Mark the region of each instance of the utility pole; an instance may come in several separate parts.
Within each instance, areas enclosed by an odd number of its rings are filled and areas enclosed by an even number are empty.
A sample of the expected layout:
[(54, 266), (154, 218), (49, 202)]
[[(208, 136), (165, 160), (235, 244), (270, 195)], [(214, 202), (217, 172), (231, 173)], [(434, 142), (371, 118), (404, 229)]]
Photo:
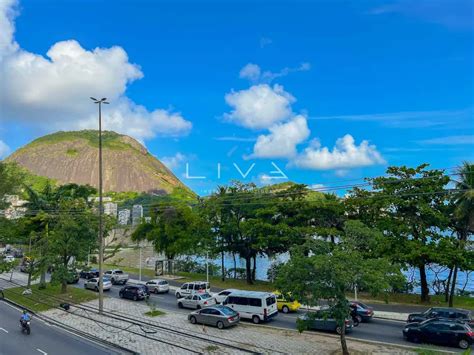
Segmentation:
[(109, 104), (105, 98), (98, 100), (92, 97), (91, 98), (95, 104), (98, 104), (99, 108), (99, 314), (103, 314), (103, 256), (104, 252), (103, 219), (103, 187), (102, 164), (102, 130), (101, 107), (102, 104)]

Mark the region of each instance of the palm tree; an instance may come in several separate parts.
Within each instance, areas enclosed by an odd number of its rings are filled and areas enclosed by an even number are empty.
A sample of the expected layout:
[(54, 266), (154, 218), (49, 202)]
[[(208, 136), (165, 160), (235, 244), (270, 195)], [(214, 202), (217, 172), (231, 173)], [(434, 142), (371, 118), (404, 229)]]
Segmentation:
[[(454, 180), (455, 186), (458, 192), (455, 196), (454, 202), (453, 223), (453, 228), (457, 234), (458, 238), (458, 247), (460, 250), (464, 250), (470, 234), (474, 232), (474, 164), (464, 161), (462, 166), (458, 168), (457, 173), (458, 179)], [(462, 257), (461, 260), (455, 260), (453, 268), (453, 276), (451, 286), (449, 301), (449, 306), (453, 307), (454, 296), (456, 285), (457, 273), (462, 261)]]

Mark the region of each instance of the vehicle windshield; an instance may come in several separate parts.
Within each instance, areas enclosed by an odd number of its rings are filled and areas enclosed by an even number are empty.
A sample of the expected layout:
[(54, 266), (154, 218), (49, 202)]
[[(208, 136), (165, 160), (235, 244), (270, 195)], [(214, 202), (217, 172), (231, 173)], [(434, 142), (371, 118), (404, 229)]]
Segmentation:
[(221, 312), (225, 315), (230, 316), (235, 314), (236, 312), (230, 308), (228, 307), (222, 307), (220, 308), (219, 308)]
[(277, 299), (273, 296), (266, 298), (266, 302), (267, 306), (269, 306), (275, 304), (276, 300)]
[(433, 308), (430, 308), (421, 314), (426, 315), (427, 315), (431, 313), (433, 310)]
[(211, 298), (211, 295), (207, 293), (205, 293), (201, 295), (202, 300), (203, 299), (207, 299)]
[(117, 270), (116, 269), (115, 274), (123, 274), (123, 271), (119, 270)]
[(360, 307), (365, 309), (369, 309), (370, 307), (360, 302), (357, 302), (356, 305), (358, 305)]

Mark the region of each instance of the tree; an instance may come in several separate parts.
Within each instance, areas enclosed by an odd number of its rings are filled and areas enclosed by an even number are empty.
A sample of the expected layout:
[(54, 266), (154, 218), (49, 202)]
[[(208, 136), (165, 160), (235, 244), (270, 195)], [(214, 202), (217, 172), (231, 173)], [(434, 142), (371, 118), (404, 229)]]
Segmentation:
[(458, 178), (454, 179), (455, 185), (457, 191), (452, 202), (451, 227), (458, 237), (456, 243), (456, 252), (452, 259), (452, 272), (451, 289), (449, 292), (449, 306), (453, 307), (457, 278), (457, 274), (460, 267), (469, 270), (472, 266), (472, 250), (466, 250), (470, 241), (469, 237), (474, 233), (474, 164), (464, 162), (462, 166), (458, 169), (457, 174)]
[[(293, 248), (289, 262), (279, 267), (275, 285), (284, 294), (289, 294), (303, 304), (311, 307), (318, 306), (321, 300), (326, 300), (330, 306), (332, 315), (336, 320), (341, 330), (340, 339), (343, 354), (349, 354), (345, 336), (346, 326), (345, 322), (349, 315), (349, 305), (345, 294), (351, 287), (355, 278), (365, 285), (368, 291), (374, 294), (389, 288), (388, 277), (393, 270), (387, 260), (381, 258), (373, 259), (366, 258), (359, 252), (346, 248), (341, 244), (334, 244), (319, 240), (313, 240), (305, 245)], [(308, 323), (299, 321), (297, 325), (299, 331), (304, 331)], [(310, 313), (308, 318), (314, 318), (314, 314)]]
[(190, 252), (197, 249), (199, 240), (198, 235), (198, 215), (193, 211), (189, 205), (179, 202), (175, 202), (167, 205), (157, 205), (152, 208), (151, 217), (151, 222), (140, 224), (133, 233), (131, 237), (133, 241), (138, 241), (147, 240), (152, 242), (155, 250), (160, 253), (164, 253), (168, 261), (168, 270), (171, 270), (171, 260), (177, 256), (187, 252)]
[(391, 251), (390, 255), (393, 261), (399, 263), (406, 264), (419, 269), (421, 289), (421, 300), (426, 303), (429, 299), (429, 288), (426, 273), (426, 265), (440, 260), (441, 251), (438, 247), (438, 243), (447, 227), (449, 220), (446, 215), (446, 197), (445, 188), (450, 179), (440, 170), (427, 170), (428, 164), (423, 164), (415, 168), (402, 167), (388, 167), (387, 176), (368, 179), (372, 191), (354, 189), (346, 204), (349, 216), (362, 221), (369, 225), (374, 225), (388, 237), (386, 240)]
[(48, 239), (48, 257), (53, 260), (54, 270), (52, 278), (54, 282), (59, 282), (62, 286), (61, 293), (67, 293), (67, 284), (73, 276), (71, 271), (76, 269), (74, 266), (76, 262), (85, 261), (90, 250), (97, 247), (97, 235), (98, 231), (97, 226), (97, 217), (88, 206), (85, 200), (81, 198), (61, 200), (58, 206), (59, 210), (55, 223), (54, 228), (50, 231)]

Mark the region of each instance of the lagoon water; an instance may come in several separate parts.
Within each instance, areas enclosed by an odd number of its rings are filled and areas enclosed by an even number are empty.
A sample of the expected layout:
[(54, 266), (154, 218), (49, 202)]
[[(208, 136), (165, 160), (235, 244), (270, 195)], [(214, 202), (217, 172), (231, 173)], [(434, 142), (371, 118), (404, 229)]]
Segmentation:
[[(286, 252), (285, 254), (281, 254), (271, 258), (264, 256), (258, 256), (256, 262), (257, 260), (256, 278), (259, 280), (267, 280), (267, 271), (272, 263), (277, 262), (285, 262), (290, 257)], [(474, 272), (468, 275), (464, 272), (459, 272), (456, 283), (458, 288), (462, 289), (466, 283), (466, 291), (474, 292)], [(440, 270), (438, 266), (433, 266), (432, 269), (427, 268), (427, 274), (428, 282), (431, 286), (432, 281), (436, 279), (436, 273), (438, 273), (438, 279), (447, 279), (450, 270)], [(410, 269), (403, 272), (408, 280), (419, 281), (419, 274), (418, 269)], [(231, 254), (226, 254), (224, 258), (224, 264), (226, 269), (230, 269), (234, 267), (233, 258)], [(245, 260), (236, 256), (236, 264), (237, 268), (245, 268)], [(216, 258), (209, 261), (220, 267), (221, 263), (221, 258)], [(205, 264), (205, 258), (200, 257), (196, 257), (195, 260), (201, 264)], [(421, 288), (415, 287), (413, 292), (419, 293)], [(432, 288), (431, 291), (433, 293)]]

